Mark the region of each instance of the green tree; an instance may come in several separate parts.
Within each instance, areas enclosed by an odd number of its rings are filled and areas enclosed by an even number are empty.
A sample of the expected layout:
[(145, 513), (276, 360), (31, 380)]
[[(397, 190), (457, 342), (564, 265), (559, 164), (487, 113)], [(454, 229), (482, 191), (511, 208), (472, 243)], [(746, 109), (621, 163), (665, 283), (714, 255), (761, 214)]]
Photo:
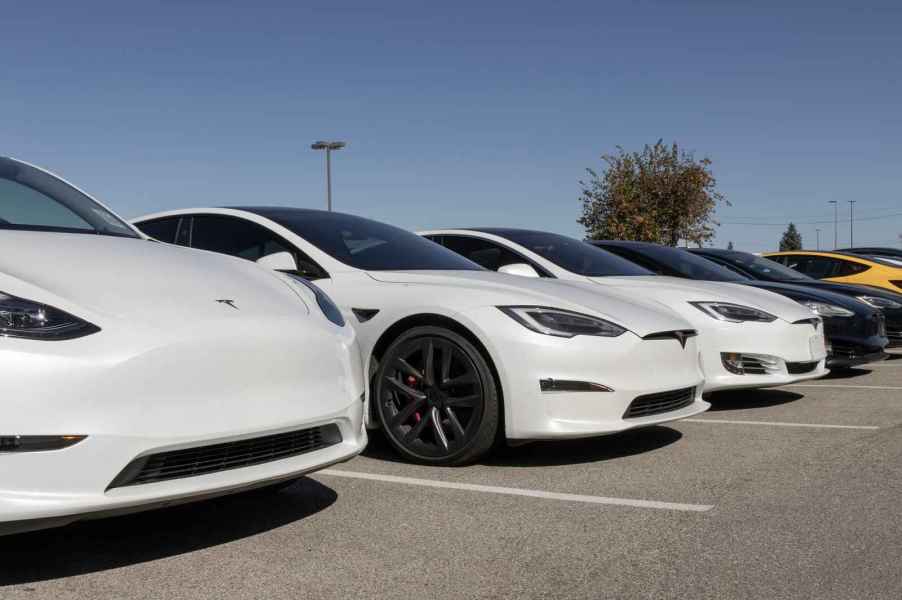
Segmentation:
[(783, 234), (779, 244), (779, 250), (781, 251), (802, 250), (803, 247), (801, 234), (798, 231), (794, 223), (790, 222), (786, 230)]
[(718, 224), (714, 219), (714, 212), (718, 203), (723, 202), (730, 205), (716, 188), (716, 181), (711, 170), (711, 159), (705, 158), (697, 161), (692, 153), (680, 149), (676, 143), (666, 146), (660, 140), (652, 146), (646, 145), (641, 152), (628, 153), (621, 147), (617, 146), (617, 153), (602, 156), (605, 167), (601, 174), (588, 168), (589, 180), (579, 182), (582, 188), (583, 215), (577, 220), (584, 228), (588, 239), (623, 239), (655, 242), (675, 246), (682, 240), (700, 245), (714, 236), (714, 229)]
[(734, 250), (734, 246), (732, 241), (729, 241), (727, 246), (727, 250)]

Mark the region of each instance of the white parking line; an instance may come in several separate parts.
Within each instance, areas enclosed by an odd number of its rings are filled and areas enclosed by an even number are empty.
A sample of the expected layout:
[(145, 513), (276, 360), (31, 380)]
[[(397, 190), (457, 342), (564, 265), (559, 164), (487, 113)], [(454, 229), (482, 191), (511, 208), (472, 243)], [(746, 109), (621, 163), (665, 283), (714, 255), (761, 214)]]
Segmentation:
[(542, 499), (608, 505), (690, 512), (704, 512), (712, 509), (714, 505), (676, 503), (645, 500), (548, 492), (547, 491), (452, 482), (369, 473), (348, 471), (335, 469), (327, 469), (315, 473), (323, 475), (427, 487), (516, 496), (522, 496)]
[(690, 418), (680, 420), (683, 422), (724, 424), (739, 425), (755, 425), (785, 427), (811, 428), (832, 429), (876, 430), (881, 428), (878, 426), (848, 425), (819, 424), (784, 422), (741, 420), (727, 420), (704, 418), (705, 419)]
[(859, 389), (882, 390), (887, 390), (902, 391), (902, 387), (896, 386), (879, 386), (857, 385), (824, 384), (791, 384), (783, 387), (794, 388), (821, 388), (844, 389)]

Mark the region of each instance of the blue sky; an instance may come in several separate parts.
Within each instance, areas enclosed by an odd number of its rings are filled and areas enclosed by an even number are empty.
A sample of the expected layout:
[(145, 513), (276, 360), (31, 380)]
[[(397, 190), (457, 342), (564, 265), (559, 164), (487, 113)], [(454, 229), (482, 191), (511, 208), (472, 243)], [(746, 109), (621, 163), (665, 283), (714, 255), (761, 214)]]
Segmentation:
[(757, 251), (774, 247), (786, 221), (797, 220), (807, 246), (815, 246), (815, 228), (821, 228), (821, 246), (833, 246), (832, 199), (841, 202), (839, 244), (848, 244), (848, 200), (857, 200), (855, 243), (891, 244), (902, 231), (902, 4), (763, 2), (490, 2), (233, 2), (228, 1), (84, 2), (18, 2), (5, 5), (0, 23), (0, 49), (5, 59), (0, 91), (0, 153), (19, 157), (62, 174), (126, 216), (182, 206), (256, 204), (324, 206), (323, 156), (308, 147), (320, 137), (347, 140), (350, 146), (333, 157), (335, 208), (409, 227), (499, 225), (541, 228), (579, 236), (579, 180), (618, 144), (633, 150), (662, 138), (712, 158), (720, 189), (733, 204), (719, 210), (718, 244)]

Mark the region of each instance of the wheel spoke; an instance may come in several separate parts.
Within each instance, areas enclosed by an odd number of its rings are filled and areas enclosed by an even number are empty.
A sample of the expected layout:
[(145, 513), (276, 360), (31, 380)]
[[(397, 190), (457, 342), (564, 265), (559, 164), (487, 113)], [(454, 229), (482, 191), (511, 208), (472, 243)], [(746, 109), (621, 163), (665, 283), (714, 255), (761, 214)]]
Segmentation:
[(404, 439), (405, 443), (409, 443), (417, 439), (425, 427), (429, 424), (432, 419), (432, 412), (430, 411), (425, 413), (421, 419), (407, 432)]
[(423, 368), (424, 372), (424, 379), (425, 385), (430, 386), (434, 385), (434, 356), (435, 350), (433, 340), (428, 337), (422, 351), (424, 356), (423, 357), (424, 364)]
[(404, 358), (399, 358), (396, 360), (396, 364), (400, 370), (407, 374), (412, 376), (419, 380), (423, 380), (423, 375), (420, 371), (409, 364)]
[(452, 352), (451, 348), (446, 346), (442, 348), (442, 354), (441, 375), (440, 380), (443, 385), (450, 379), (450, 371), (452, 359)]
[(466, 384), (475, 383), (476, 379), (473, 373), (468, 372), (446, 380), (442, 382), (442, 387), (452, 387), (456, 385), (461, 385)]
[(448, 440), (441, 424), (441, 418), (437, 407), (433, 406), (431, 410), (431, 422), (437, 439), (444, 449), (447, 450), (449, 446)]
[(460, 423), (451, 407), (445, 405), (445, 411), (451, 424), (455, 441), (462, 440), (465, 436), (465, 431)]
[(397, 380), (391, 377), (385, 377), (386, 381), (397, 391), (406, 396), (412, 399), (421, 401), (426, 399), (426, 394), (408, 386)]
[(414, 412), (423, 404), (424, 400), (420, 399), (415, 399), (403, 407), (392, 419), (391, 426), (396, 427), (401, 425), (409, 419)]
[(451, 407), (461, 407), (470, 408), (474, 407), (480, 398), (480, 395), (467, 395), (469, 396), (455, 397), (448, 397), (445, 401), (445, 405)]

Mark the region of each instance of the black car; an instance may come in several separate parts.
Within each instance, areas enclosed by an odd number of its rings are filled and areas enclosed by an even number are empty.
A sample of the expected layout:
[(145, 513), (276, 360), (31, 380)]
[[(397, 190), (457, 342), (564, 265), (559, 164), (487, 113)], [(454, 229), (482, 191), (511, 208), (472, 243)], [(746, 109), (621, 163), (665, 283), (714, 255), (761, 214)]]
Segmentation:
[(894, 259), (897, 260), (902, 260), (902, 250), (888, 247), (855, 247), (838, 250), (838, 252), (842, 252), (859, 255)]
[(775, 261), (749, 253), (730, 250), (708, 248), (690, 249), (690, 252), (757, 281), (785, 283), (833, 292), (851, 297), (883, 311), (886, 321), (887, 336), (889, 340), (889, 347), (902, 347), (902, 294), (897, 293), (880, 288), (815, 279)]
[(690, 279), (744, 284), (778, 293), (807, 306), (815, 313), (823, 318), (828, 347), (827, 367), (834, 370), (848, 368), (886, 358), (884, 350), (888, 343), (885, 328), (885, 317), (881, 311), (856, 299), (829, 291), (779, 282), (757, 281), (681, 249), (643, 242), (613, 241), (588, 241), (593, 245), (603, 248), (659, 274)]

